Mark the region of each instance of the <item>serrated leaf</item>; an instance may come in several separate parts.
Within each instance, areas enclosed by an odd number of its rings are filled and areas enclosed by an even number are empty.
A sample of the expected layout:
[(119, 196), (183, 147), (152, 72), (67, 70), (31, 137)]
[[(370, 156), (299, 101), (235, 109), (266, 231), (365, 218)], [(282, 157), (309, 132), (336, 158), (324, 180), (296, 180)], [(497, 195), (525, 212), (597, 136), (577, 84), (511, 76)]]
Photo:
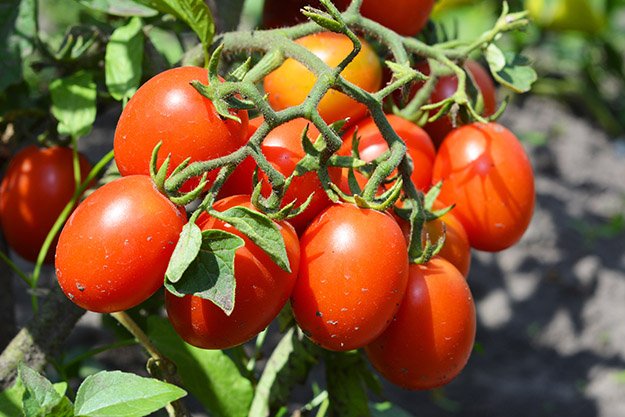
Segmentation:
[(101, 11), (105, 13), (117, 16), (134, 16), (149, 17), (157, 15), (158, 11), (143, 4), (138, 3), (131, 0), (78, 0), (81, 4), (94, 10)]
[(330, 406), (330, 414), (345, 417), (361, 417), (370, 416), (370, 413), (367, 400), (367, 388), (375, 378), (371, 374), (367, 367), (367, 362), (360, 351), (351, 351), (349, 352), (328, 352), (326, 356), (326, 374), (327, 390), (329, 394)]
[(178, 374), (184, 382), (184, 386), (193, 396), (197, 398), (212, 415), (223, 417), (247, 417), (253, 394), (253, 390), (251, 382), (240, 374), (239, 370), (227, 354), (220, 350), (207, 350), (194, 347), (184, 342), (177, 334), (168, 320), (151, 315), (148, 319), (147, 332), (150, 339), (163, 354), (175, 363)]
[(114, 99), (119, 101), (130, 98), (139, 88), (141, 78), (144, 44), (143, 27), (141, 19), (137, 17), (133, 17), (126, 25), (118, 28), (113, 32), (109, 41), (106, 46), (105, 61), (105, 79), (106, 85), (111, 95)]
[(61, 396), (50, 381), (35, 371), (20, 362), (18, 365), (18, 376), (23, 385), (24, 389), (22, 399), (23, 410), (25, 417), (45, 417), (55, 415), (59, 416), (66, 415), (67, 410), (71, 409), (71, 405), (66, 397)]
[(287, 402), (290, 393), (295, 385), (304, 382), (311, 369), (318, 361), (318, 349), (302, 335), (297, 333), (295, 328), (291, 327), (285, 334), (272, 353), (269, 359), (257, 386), (255, 395), (250, 410), (249, 417), (263, 417), (276, 414), (269, 413)]
[(212, 301), (228, 315), (234, 310), (235, 290), (234, 259), (236, 250), (240, 247), (244, 246), (245, 242), (242, 238), (231, 233), (221, 230), (206, 230), (201, 232), (202, 238), (201, 246), (197, 257), (190, 264), (179, 281), (173, 283), (166, 281), (165, 286), (169, 291), (179, 296), (190, 294)]
[(187, 223), (183, 228), (179, 239), (170, 259), (165, 276), (167, 280), (173, 283), (179, 281), (183, 274), (191, 263), (195, 260), (200, 250), (202, 243), (202, 233), (200, 228), (194, 223)]
[(18, 82), (22, 79), (23, 73), (23, 59), (31, 55), (34, 50), (35, 41), (34, 36), (37, 31), (36, 8), (36, 4), (35, 0), (9, 0), (0, 2), (0, 92), (9, 86)]
[(184, 390), (174, 385), (151, 378), (146, 378), (130, 373), (126, 373), (119, 371), (103, 371), (86, 378), (79, 388), (76, 396), (75, 413), (76, 417), (109, 417), (113, 416), (124, 417), (141, 417), (160, 409), (164, 407), (169, 403), (187, 395)]
[(59, 122), (57, 130), (61, 134), (65, 134), (74, 137), (79, 137), (87, 135), (91, 129), (96, 117), (96, 99), (97, 95), (96, 84), (93, 80), (93, 76), (90, 72), (80, 71), (65, 78), (56, 79), (51, 82), (49, 87), (52, 101), (52, 113)]
[(210, 214), (220, 220), (230, 224), (247, 237), (260, 248), (283, 270), (287, 272), (291, 272), (289, 260), (286, 251), (284, 240), (277, 225), (265, 215), (259, 212), (243, 207), (236, 206), (222, 212), (211, 210)]
[(491, 72), (496, 81), (508, 88), (518, 93), (528, 92), (531, 88), (532, 84), (537, 80), (537, 75), (534, 69), (529, 66), (529, 61), (524, 57), (515, 53), (503, 52), (505, 63), (501, 69), (496, 69), (501, 65), (499, 56), (491, 56), (488, 61)]

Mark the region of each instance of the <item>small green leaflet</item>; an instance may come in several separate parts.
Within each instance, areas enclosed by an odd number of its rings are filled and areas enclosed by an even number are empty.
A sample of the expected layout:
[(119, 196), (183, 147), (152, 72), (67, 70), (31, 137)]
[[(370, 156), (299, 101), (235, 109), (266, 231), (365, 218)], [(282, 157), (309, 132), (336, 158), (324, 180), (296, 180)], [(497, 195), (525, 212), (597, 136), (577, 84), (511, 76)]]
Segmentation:
[(111, 95), (114, 99), (119, 101), (128, 99), (136, 92), (139, 87), (142, 73), (142, 67), (144, 43), (144, 38), (142, 30), (143, 25), (141, 19), (137, 17), (133, 17), (127, 24), (116, 29), (112, 34), (106, 47), (105, 60), (105, 79), (106, 85)]
[(68, 398), (64, 396), (66, 385), (56, 387), (47, 379), (21, 362), (18, 365), (18, 375), (24, 389), (22, 399), (23, 410), (25, 417), (41, 417), (54, 416), (58, 417), (67, 416), (72, 416), (72, 405)]
[(180, 237), (170, 260), (165, 276), (168, 281), (172, 283), (178, 282), (188, 267), (196, 258), (200, 250), (202, 243), (202, 233), (199, 227), (194, 223), (187, 223), (183, 228)]
[(240, 247), (244, 246), (245, 242), (242, 238), (222, 230), (206, 230), (201, 232), (202, 236), (202, 242), (198, 255), (190, 264), (179, 280), (175, 282), (165, 281), (165, 286), (169, 291), (178, 296), (190, 294), (212, 301), (228, 315), (232, 313), (234, 306), (235, 292), (234, 259), (236, 250)]
[(223, 212), (219, 212), (215, 210), (210, 210), (210, 214), (214, 217), (220, 220), (230, 224), (242, 233), (260, 248), (283, 270), (287, 272), (291, 272), (290, 266), (283, 237), (275, 223), (265, 215), (259, 212), (243, 207), (237, 206), (229, 209)]
[(537, 80), (537, 75), (534, 69), (529, 65), (530, 63), (528, 59), (520, 55), (507, 52), (502, 52), (495, 44), (490, 44), (485, 51), (485, 56), (494, 78), (501, 84), (518, 93), (528, 92), (531, 88), (532, 84)]
[(151, 378), (146, 378), (130, 373), (125, 373), (118, 371), (103, 371), (88, 377), (81, 385), (76, 395), (75, 412), (76, 417), (108, 417), (112, 416), (135, 417), (141, 417), (149, 414), (186, 395), (184, 390), (174, 385)]
[(96, 117), (96, 95), (97, 97), (96, 85), (91, 72), (80, 71), (65, 78), (56, 79), (51, 82), (49, 87), (52, 101), (52, 113), (59, 122), (58, 127), (58, 133), (69, 135), (76, 138), (87, 135), (91, 129)]
[(147, 6), (131, 0), (77, 0), (83, 5), (92, 9), (101, 11), (116, 16), (135, 16), (150, 17), (159, 14), (156, 10)]
[(369, 406), (371, 413), (371, 417), (415, 417), (403, 409), (395, 405), (390, 402), (384, 402), (376, 403), (370, 402)]

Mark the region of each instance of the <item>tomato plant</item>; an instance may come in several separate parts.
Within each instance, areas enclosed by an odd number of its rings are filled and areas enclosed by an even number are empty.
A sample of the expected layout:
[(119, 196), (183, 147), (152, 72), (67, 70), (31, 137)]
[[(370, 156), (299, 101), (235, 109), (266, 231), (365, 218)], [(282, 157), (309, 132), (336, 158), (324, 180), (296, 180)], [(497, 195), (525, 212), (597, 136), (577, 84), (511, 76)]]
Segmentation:
[[(0, 187), (0, 219), (3, 231), (8, 243), (15, 252), (30, 262), (36, 262), (40, 250), (48, 233), (67, 204), (72, 198), (76, 188), (73, 163), (73, 152), (71, 148), (56, 146), (48, 148), (40, 148), (34, 145), (29, 145), (21, 150), (12, 158)], [(91, 165), (84, 155), (79, 154), (80, 177), (84, 180), (91, 170)], [(54, 262), (54, 251), (48, 251), (44, 263)], [(55, 248), (58, 236), (52, 242), (51, 248)]]
[(429, 18), (436, 0), (397, 0), (386, 2), (375, 0), (363, 0), (361, 8), (362, 16), (372, 19), (404, 36), (413, 36), (419, 33), (423, 29)]
[[(191, 162), (206, 160), (227, 155), (245, 145), (247, 137), (248, 116), (246, 111), (231, 112), (240, 118), (241, 122), (221, 117), (210, 100), (204, 97), (189, 83), (195, 79), (207, 85), (208, 77), (206, 69), (195, 67), (180, 67), (167, 70), (155, 76), (142, 85), (129, 101), (121, 114), (115, 131), (114, 148), (116, 163), (122, 175), (148, 174), (151, 156), (154, 148), (158, 143), (162, 142), (158, 158), (159, 167), (168, 155), (171, 155), (169, 173), (187, 158), (191, 157)], [(182, 191), (189, 191), (200, 182), (198, 177), (184, 183)], [(209, 173), (209, 179), (214, 179), (217, 171)]]
[[(232, 226), (203, 213), (196, 224), (203, 230), (215, 229), (228, 231), (244, 239), (245, 245), (237, 250), (235, 256), (235, 268), (236, 292), (234, 309), (229, 316), (211, 301), (194, 295), (186, 295), (180, 298), (166, 290), (166, 305), (169, 318), (178, 334), (186, 341), (195, 346), (208, 349), (224, 349), (244, 343), (266, 328), (282, 309), (288, 300), (296, 281), (300, 255), (299, 241), (294, 228), (286, 221), (276, 222), (283, 237), (292, 273), (287, 272), (278, 267), (260, 248)], [(220, 212), (237, 205), (254, 210), (249, 196), (238, 195), (225, 198), (216, 202), (213, 207)]]
[[(281, 110), (301, 104), (307, 96), (316, 80), (316, 76), (297, 61), (289, 58), (279, 68), (264, 77), (264, 88), (268, 95), (269, 104), (276, 110)], [(370, 92), (377, 91), (381, 84), (381, 66), (378, 56), (368, 43), (361, 38), (362, 48), (358, 55), (347, 66), (341, 74), (348, 81)], [(331, 32), (321, 32), (297, 39), (296, 42), (312, 52), (328, 65), (333, 67), (339, 64), (353, 49), (353, 44), (347, 36)], [(367, 110), (365, 105), (356, 101), (342, 93), (331, 89), (326, 93), (317, 106), (320, 115), (328, 123), (349, 118), (352, 123), (366, 116)]]
[(424, 264), (411, 264), (407, 289), (399, 310), (391, 323), (381, 336), (365, 347), (366, 354), (375, 369), (389, 381), (406, 389), (425, 390), (436, 388), (448, 383), (456, 377), (466, 365), (473, 348), (476, 329), (476, 319), (474, 302), (469, 288), (462, 274), (450, 263), (444, 259), (436, 257)]
[[(262, 26), (267, 29), (293, 25), (299, 23), (307, 22), (307, 17), (301, 13), (301, 9), (305, 6), (309, 5), (318, 8), (323, 8), (319, 0), (264, 0), (262, 16)], [(349, 0), (334, 0), (332, 1), (339, 10), (344, 10), (349, 4)]]
[[(344, 351), (360, 348), (373, 340), (384, 330), (397, 310), (406, 286), (408, 269), (408, 260), (406, 244), (401, 230), (390, 214), (369, 209), (362, 209), (352, 204), (340, 203), (331, 206), (319, 215), (300, 237), (301, 258), (299, 275), (291, 299), (294, 316), (299, 326), (312, 341), (329, 350)], [(385, 242), (379, 247), (378, 242)]]
[(526, 153), (518, 139), (507, 128), (495, 123), (474, 123), (457, 128), (445, 138), (435, 158), (433, 170), (433, 182), (443, 181), (439, 199), (447, 205), (455, 204), (454, 213), (466, 230), (471, 246), (479, 250), (498, 251), (508, 248), (519, 240), (528, 226), (533, 213), (535, 198), (534, 178), (531, 164)]
[(74, 303), (87, 310), (103, 313), (127, 310), (146, 300), (163, 285), (165, 271), (186, 219), (183, 210), (177, 207), (158, 191), (148, 176), (132, 175), (112, 181), (93, 192), (79, 205), (68, 220), (60, 235), (57, 247), (55, 264), (58, 282), (65, 293)]

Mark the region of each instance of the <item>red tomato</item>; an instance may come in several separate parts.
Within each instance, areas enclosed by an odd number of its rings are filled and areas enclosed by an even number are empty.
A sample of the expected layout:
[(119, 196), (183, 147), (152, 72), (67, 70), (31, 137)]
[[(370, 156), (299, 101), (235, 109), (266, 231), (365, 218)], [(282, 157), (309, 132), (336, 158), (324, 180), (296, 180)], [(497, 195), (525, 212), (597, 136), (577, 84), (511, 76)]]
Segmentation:
[[(305, 22), (309, 19), (300, 11), (304, 6), (308, 5), (325, 11), (319, 0), (265, 0), (262, 17), (262, 27), (268, 29), (286, 26), (290, 26)], [(350, 2), (349, 0), (333, 0), (332, 3), (341, 11), (346, 9)]]
[[(387, 119), (395, 131), (406, 144), (408, 153), (413, 160), (414, 168), (411, 178), (416, 188), (427, 191), (431, 184), (431, 175), (435, 152), (433, 144), (427, 133), (420, 126), (394, 115), (387, 115)], [(339, 151), (339, 155), (351, 155), (353, 137), (356, 132), (360, 139), (359, 146), (359, 151), (361, 159), (367, 162), (373, 161), (389, 149), (386, 142), (372, 118), (368, 117), (359, 122), (343, 135), (343, 144)]]
[(433, 183), (443, 180), (442, 188), (438, 199), (446, 205), (456, 204), (454, 214), (464, 226), (472, 247), (483, 251), (499, 251), (510, 247), (520, 239), (528, 226), (532, 216), (535, 202), (535, 192), (533, 171), (528, 156), (517, 138), (507, 128), (495, 123), (475, 123), (457, 128), (443, 141), (435, 159), (433, 171)]
[(345, 351), (359, 348), (369, 343), (382, 333), (397, 311), (406, 287), (408, 270), (408, 258), (406, 244), (401, 230), (390, 214), (369, 209), (362, 209), (347, 203), (338, 203), (329, 207), (314, 220), (301, 237), (300, 242), (302, 254), (299, 275), (291, 300), (294, 316), (299, 326), (312, 341), (329, 350)]
[[(0, 218), (3, 230), (8, 243), (15, 252), (28, 261), (35, 262), (47, 235), (63, 210), (72, 198), (76, 188), (74, 174), (72, 149), (64, 147), (39, 148), (32, 145), (24, 148), (13, 157), (0, 186)], [(83, 155), (79, 154), (79, 162), (82, 181), (91, 171), (91, 165)], [(48, 251), (44, 263), (52, 263), (54, 259), (54, 251)], [(58, 234), (50, 247), (54, 248), (58, 239)]]
[[(233, 227), (205, 214), (198, 219), (198, 224), (202, 230), (215, 229), (224, 230), (241, 237), (245, 240), (245, 245), (237, 250), (235, 256), (235, 268), (236, 290), (234, 311), (228, 316), (211, 301), (190, 295), (179, 298), (166, 290), (166, 302), (169, 318), (178, 334), (187, 342), (197, 347), (209, 349), (223, 349), (241, 344), (251, 339), (268, 326), (281, 310), (288, 300), (296, 280), (300, 257), (299, 243), (295, 230), (287, 221), (276, 222), (284, 239), (292, 273), (288, 273), (279, 268), (261, 249)], [(221, 212), (236, 205), (254, 209), (249, 196), (233, 196), (217, 201), (213, 207)]]
[[(301, 104), (306, 98), (317, 79), (312, 72), (295, 60), (289, 58), (277, 69), (264, 78), (264, 88), (268, 94), (268, 100), (271, 106), (277, 111)], [(377, 55), (368, 43), (361, 39), (362, 47), (360, 52), (341, 74), (348, 81), (370, 92), (378, 91), (381, 84), (381, 65)], [(309, 50), (331, 67), (338, 65), (353, 49), (353, 44), (346, 35), (329, 32), (322, 32), (300, 38), (295, 41)], [(367, 107), (340, 92), (330, 89), (320, 102), (317, 108), (322, 118), (328, 123), (332, 123), (342, 119), (349, 118), (352, 123), (364, 117), (367, 113)]]
[(363, 0), (360, 11), (363, 16), (373, 20), (387, 27), (404, 36), (414, 36), (420, 32), (427, 22), (430, 16), (435, 0), (394, 0), (390, 1), (370, 0)]
[(104, 313), (126, 310), (143, 302), (158, 290), (163, 284), (165, 271), (186, 219), (181, 210), (157, 190), (148, 175), (125, 176), (101, 187), (88, 196), (76, 209), (62, 230), (56, 252), (56, 271), (58, 282), (65, 293), (74, 303), (87, 310)]
[[(288, 122), (272, 130), (264, 140), (261, 146), (262, 152), (275, 169), (287, 177), (293, 172), (297, 164), (305, 154), (301, 144), (301, 133), (308, 124), (308, 137), (314, 142), (319, 135), (319, 131), (308, 120), (299, 118)], [(314, 193), (312, 200), (304, 212), (288, 220), (300, 234), (317, 214), (330, 205), (331, 201), (324, 190), (316, 172), (312, 171), (301, 176), (295, 177), (286, 191), (282, 206), (284, 206), (292, 201), (297, 200), (298, 204), (303, 204), (312, 193)], [(338, 168), (330, 168), (329, 173), (333, 183), (339, 183), (342, 170)], [(270, 192), (270, 185), (264, 173), (260, 172), (258, 177), (264, 180), (262, 194), (267, 197)]]
[(473, 348), (476, 329), (476, 319), (474, 302), (469, 288), (464, 278), (455, 267), (444, 259), (435, 257), (426, 264), (411, 264), (408, 286), (399, 310), (391, 323), (381, 336), (364, 348), (365, 352), (375, 369), (389, 381), (404, 388), (414, 390), (428, 390), (447, 384), (457, 376), (465, 366)]
[[(125, 107), (119, 119), (115, 134), (114, 144), (115, 160), (122, 175), (149, 174), (149, 165), (153, 149), (159, 142), (163, 143), (159, 151), (158, 166), (171, 154), (169, 172), (190, 156), (191, 162), (207, 160), (227, 155), (246, 144), (248, 119), (246, 111), (231, 112), (241, 118), (241, 123), (221, 117), (216, 111), (211, 101), (203, 96), (189, 83), (194, 80), (198, 80), (204, 84), (208, 83), (207, 70), (199, 67), (181, 67), (171, 69), (158, 74), (141, 86)], [(199, 177), (186, 182), (181, 189), (188, 192), (199, 183)], [(209, 179), (213, 179), (218, 174), (216, 169), (209, 174)]]
[[(496, 112), (497, 108), (496, 88), (491, 77), (481, 64), (472, 60), (467, 60), (464, 66), (471, 74), (483, 98), (483, 102), (484, 106), (482, 114), (485, 117), (490, 116)], [(459, 82), (455, 76), (447, 76), (439, 79), (430, 97), (430, 103), (436, 103), (450, 97), (455, 93)], [(437, 147), (438, 147), (447, 134), (454, 128), (450, 117), (443, 116), (437, 120), (426, 124), (424, 128), (428, 133)], [(429, 67), (427, 61), (422, 61), (416, 65), (416, 69), (429, 76)], [(424, 84), (422, 83), (416, 83), (411, 92), (412, 96)], [(430, 111), (430, 116), (433, 116), (439, 109)], [(467, 83), (472, 82), (467, 78)]]

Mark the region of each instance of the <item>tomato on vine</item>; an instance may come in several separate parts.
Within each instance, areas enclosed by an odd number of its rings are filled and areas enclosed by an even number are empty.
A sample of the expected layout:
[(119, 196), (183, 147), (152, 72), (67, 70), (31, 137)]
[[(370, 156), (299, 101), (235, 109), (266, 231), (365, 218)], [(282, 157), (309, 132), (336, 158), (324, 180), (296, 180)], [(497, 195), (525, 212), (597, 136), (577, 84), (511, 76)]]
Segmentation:
[(535, 193), (533, 169), (524, 148), (514, 134), (504, 127), (495, 123), (475, 123), (457, 128), (446, 137), (439, 149), (434, 162), (433, 173), (433, 183), (443, 181), (438, 199), (446, 205), (455, 204), (454, 213), (464, 227), (472, 247), (483, 251), (500, 251), (513, 245), (522, 237), (530, 222), (533, 212), (535, 200)]
[[(114, 146), (115, 160), (121, 174), (126, 175), (140, 174), (148, 176), (151, 157), (154, 147), (162, 141), (157, 163), (159, 168), (167, 156), (171, 155), (169, 173), (190, 156), (191, 162), (208, 160), (227, 155), (245, 145), (247, 137), (248, 116), (246, 111), (230, 111), (240, 118), (241, 122), (225, 118), (219, 115), (211, 101), (202, 95), (189, 83), (195, 79), (204, 84), (208, 84), (208, 74), (206, 69), (195, 67), (179, 67), (167, 70), (155, 76), (142, 85), (128, 102), (120, 117), (115, 131)], [(189, 191), (199, 184), (199, 177), (188, 180), (182, 187), (182, 191)], [(208, 175), (209, 180), (213, 180), (217, 174), (217, 169)]]
[(370, 209), (363, 209), (349, 203), (336, 203), (325, 210), (313, 221), (300, 238), (301, 256), (299, 275), (291, 297), (291, 302), (294, 316), (299, 326), (312, 341), (329, 350), (344, 351), (360, 348), (372, 341), (384, 331), (397, 311), (407, 285), (408, 273), (408, 257), (406, 243), (400, 227), (390, 214)]
[[(18, 255), (31, 262), (35, 262), (46, 237), (64, 208), (71, 200), (76, 189), (73, 162), (73, 152), (71, 148), (58, 146), (47, 148), (40, 148), (31, 144), (19, 151), (12, 159), (0, 186), (0, 221), (8, 244)], [(79, 154), (80, 177), (84, 181), (91, 169), (91, 165), (84, 155)], [(54, 262), (54, 250), (47, 252), (44, 263)], [(55, 248), (58, 238), (57, 234), (50, 248)]]
[[(202, 230), (215, 229), (227, 231), (243, 238), (246, 244), (235, 252), (235, 269), (236, 291), (234, 309), (229, 316), (211, 301), (192, 295), (178, 297), (166, 290), (166, 305), (169, 318), (178, 334), (187, 342), (197, 347), (209, 349), (223, 349), (239, 345), (251, 339), (268, 326), (288, 301), (297, 277), (299, 267), (300, 253), (298, 237), (293, 227), (286, 221), (276, 222), (285, 242), (286, 250), (292, 272), (288, 273), (277, 266), (266, 253), (235, 228), (204, 213), (198, 219), (197, 223)], [(239, 206), (254, 209), (249, 196), (238, 195), (225, 198), (216, 202), (213, 207), (219, 212), (235, 206)]]
[(462, 274), (450, 263), (442, 258), (435, 257), (425, 264), (411, 264), (408, 285), (399, 310), (389, 326), (377, 339), (365, 347), (365, 353), (376, 370), (389, 381), (404, 388), (414, 390), (428, 390), (450, 383), (464, 368), (473, 349), (476, 330), (476, 318), (474, 301), (470, 290)]
[(113, 181), (97, 189), (79, 205), (68, 220), (60, 235), (55, 260), (57, 279), (63, 291), (74, 303), (87, 310), (103, 313), (127, 310), (146, 300), (163, 285), (165, 272), (170, 258), (186, 220), (184, 210), (176, 206), (157, 190), (149, 176), (131, 175)]
[[(300, 23), (306, 22), (308, 19), (305, 15), (301, 13), (301, 9), (305, 6), (309, 5), (316, 8), (324, 9), (319, 0), (265, 0), (262, 15), (262, 27), (268, 29), (294, 25)], [(351, 0), (333, 0), (332, 3), (341, 11), (345, 10), (349, 4)]]
[(363, 0), (360, 11), (363, 16), (372, 19), (385, 26), (404, 36), (414, 36), (420, 32), (426, 24), (429, 18), (436, 0), (395, 0), (391, 1), (369, 0)]

